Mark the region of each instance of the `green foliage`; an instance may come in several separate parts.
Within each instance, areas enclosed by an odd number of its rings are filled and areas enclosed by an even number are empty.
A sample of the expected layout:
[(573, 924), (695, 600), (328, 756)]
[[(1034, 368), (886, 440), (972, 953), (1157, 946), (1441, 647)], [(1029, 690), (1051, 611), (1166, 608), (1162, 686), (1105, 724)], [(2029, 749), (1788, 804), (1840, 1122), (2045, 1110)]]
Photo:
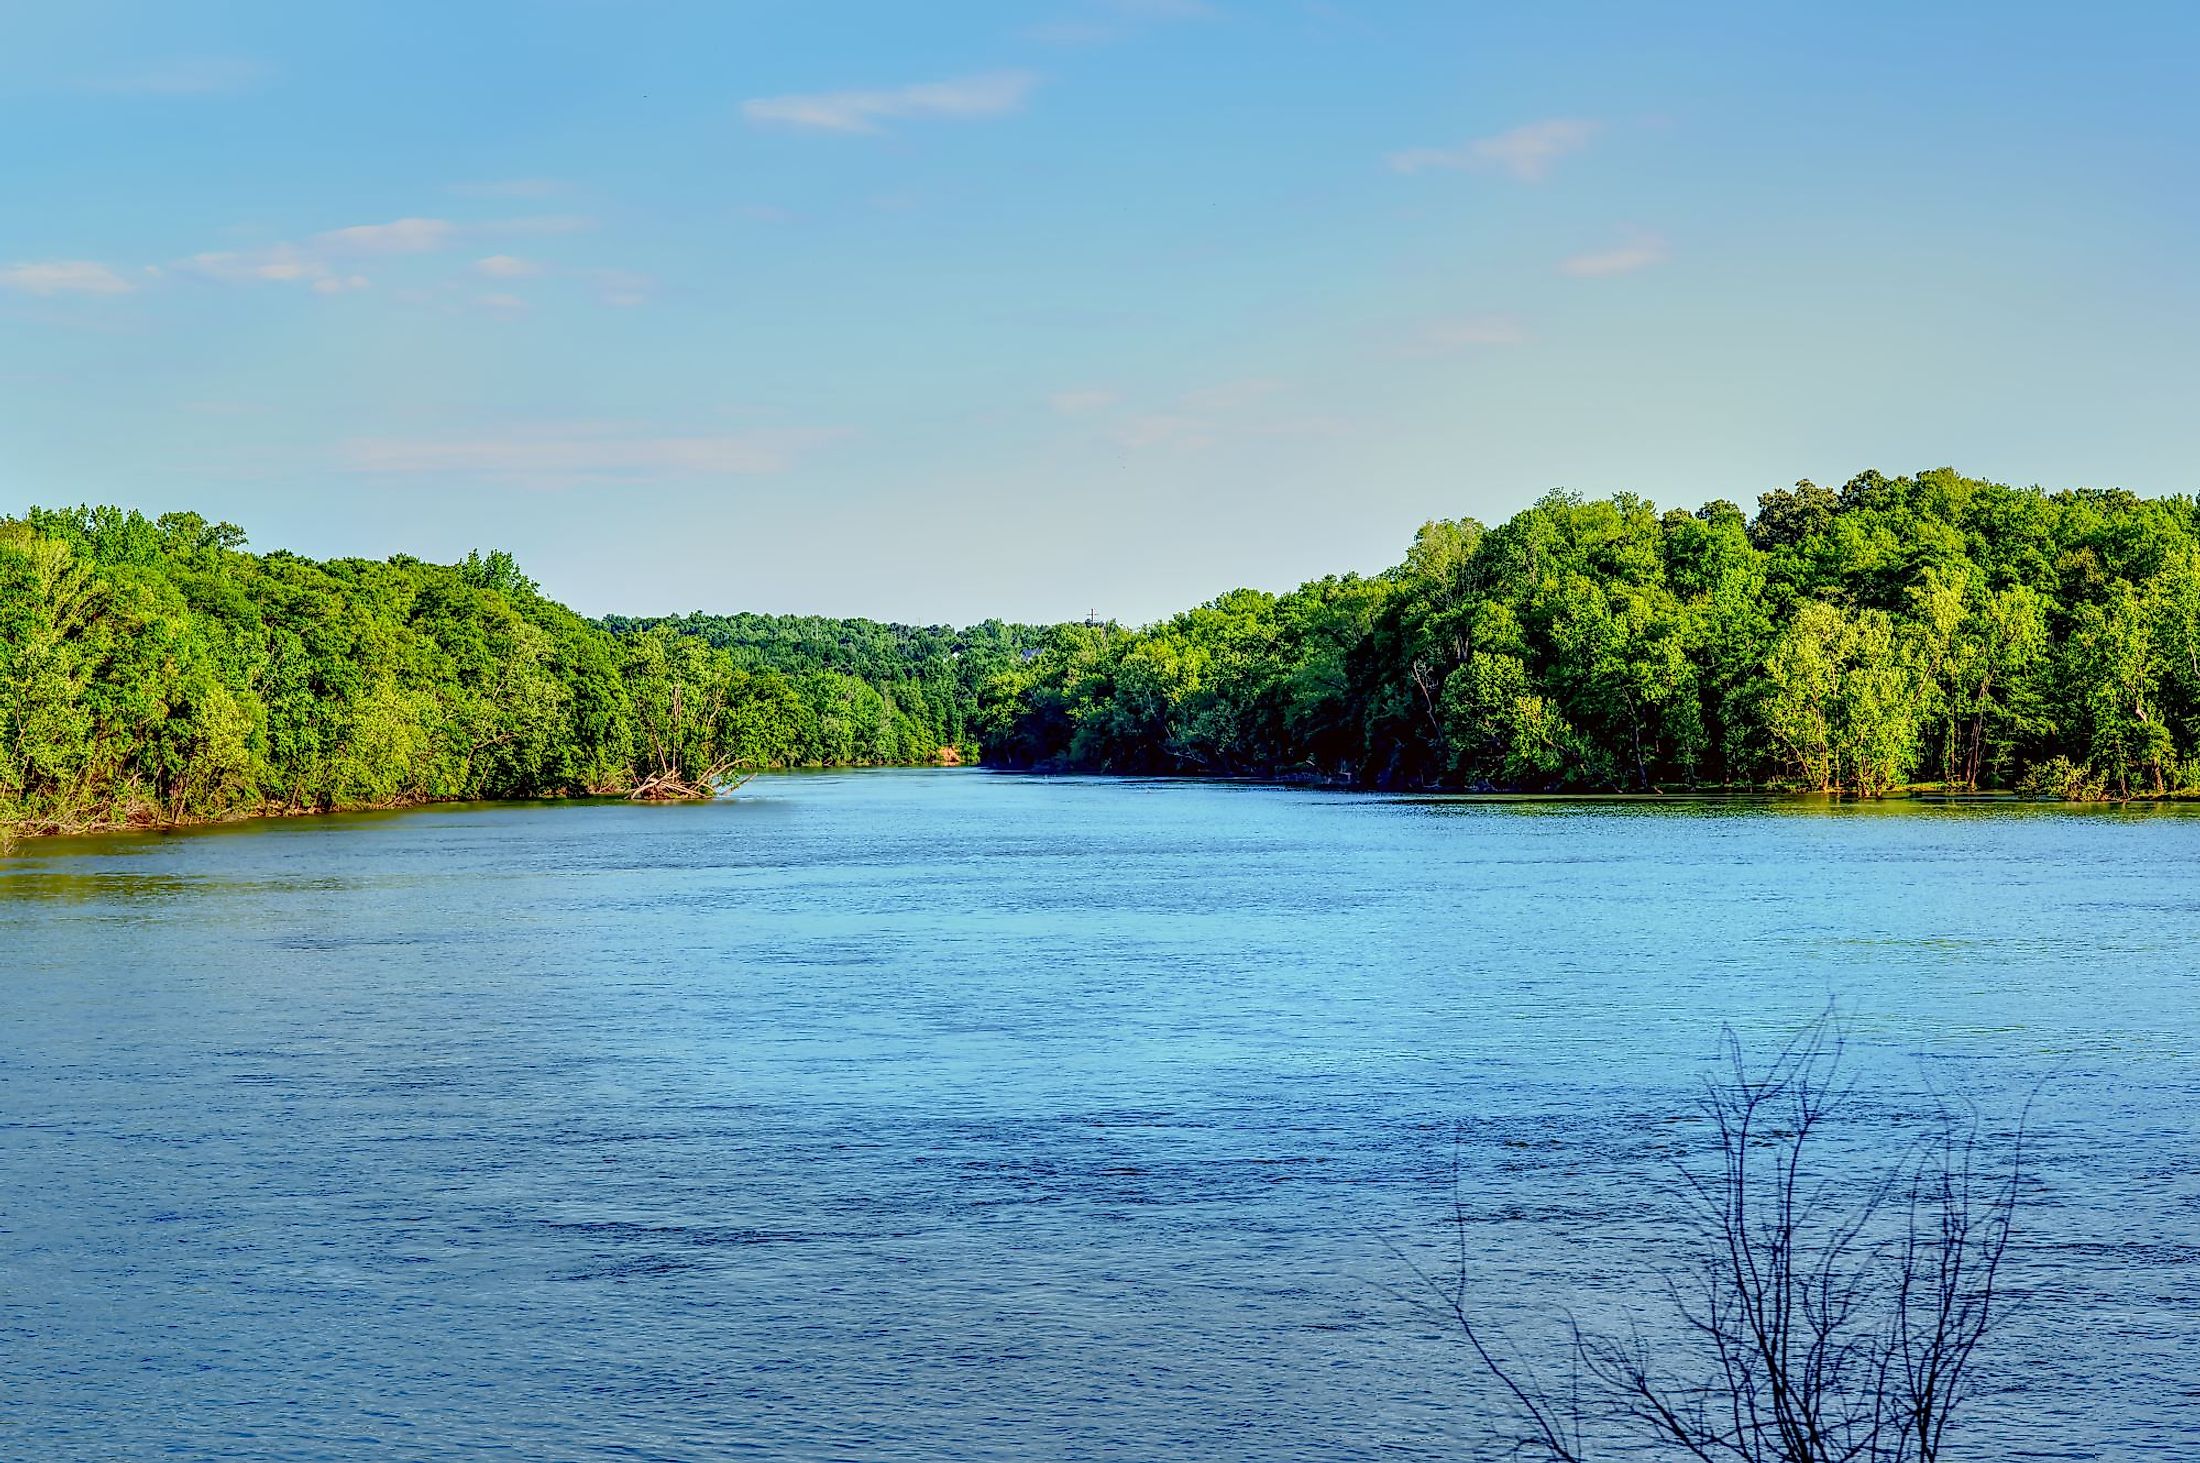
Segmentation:
[(2022, 796), (2046, 800), (2073, 801), (2090, 801), (2102, 799), (2105, 791), (2102, 778), (2085, 765), (2074, 763), (2065, 756), (2058, 755), (2027, 768), (2016, 789)]
[(501, 551), (446, 566), (247, 553), (242, 531), (192, 514), (36, 509), (0, 524), (0, 835), (444, 799), (702, 790), (746, 768), (931, 762), (947, 750), (1012, 766), (1298, 778), (1372, 786), (1587, 790), (1779, 786), (1876, 796), (1915, 782), (2061, 796), (2146, 796), (2200, 789), (2200, 510), (2191, 498), (2014, 489), (1941, 470), (1765, 494), (1754, 521), (1723, 499), (1692, 512), (1554, 493), (1495, 529), (1467, 519), (1426, 524), (1395, 570), (1321, 579), (1282, 596), (1240, 589), (1142, 631), (1110, 625), (927, 627), (761, 614), (588, 622), (552, 601)]
[(688, 638), (717, 652), (729, 670), (746, 673), (745, 699), (757, 703), (737, 714), (748, 742), (743, 754), (758, 765), (856, 766), (931, 762), (947, 747), (969, 761), (978, 757), (979, 704), (988, 682), (1037, 651), (1048, 631), (991, 620), (965, 630), (798, 616), (691, 614), (660, 619), (607, 618), (601, 623), (622, 639), (660, 633)]
[(1278, 598), (1241, 591), (1142, 631), (1072, 627), (1051, 632), (1034, 658), (1003, 668), (977, 695), (987, 756), (1012, 765), (1296, 777), (1378, 786), (1609, 790), (1718, 786), (1799, 788), (1875, 796), (1921, 781), (1957, 790), (2055, 784), (2142, 796), (2200, 784), (2200, 514), (2192, 499), (2014, 489), (1939, 469), (1903, 478), (1866, 471), (1836, 491), (1808, 483), (1762, 496), (1753, 522), (1727, 500), (1663, 513), (1631, 494), (1596, 502), (1557, 492), (1492, 530), (1468, 520), (1426, 524), (1399, 567), (1373, 579), (1325, 579)]
[(594, 624), (544, 597), (507, 552), (476, 553), (454, 566), (247, 554), (241, 531), (185, 512), (147, 518), (112, 508), (77, 508), (0, 521), (0, 835), (453, 799), (626, 794), (656, 786), (701, 791), (742, 770), (798, 763), (929, 762), (947, 745), (972, 753), (977, 687), (1036, 635), (1007, 627), (915, 632), (857, 622), (713, 622), (797, 626), (796, 634), (710, 635), (702, 622)]

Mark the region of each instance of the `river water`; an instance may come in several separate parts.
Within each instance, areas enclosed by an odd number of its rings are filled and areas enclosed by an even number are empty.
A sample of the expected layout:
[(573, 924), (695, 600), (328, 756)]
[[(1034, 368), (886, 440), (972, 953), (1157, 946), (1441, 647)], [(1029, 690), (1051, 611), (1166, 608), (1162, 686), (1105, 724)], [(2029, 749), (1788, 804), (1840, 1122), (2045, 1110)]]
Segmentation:
[(1495, 1455), (1491, 1395), (1421, 1301), (1411, 1267), (1442, 1265), (1457, 1165), (1473, 1299), (1532, 1358), (1569, 1305), (1609, 1321), (1657, 1299), (1647, 1265), (1672, 1238), (1658, 1184), (1725, 1023), (1763, 1052), (1839, 1000), (1868, 1110), (1899, 1113), (1928, 1087), (1974, 1099), (1993, 1125), (2031, 1105), (2032, 1167), (2003, 1324), (1984, 1351), (1965, 1458), (2191, 1459), (2200, 1448), (2200, 817), (2175, 811), (1694, 802), (1432, 800), (1230, 785), (1032, 778), (945, 770), (766, 777), (711, 806), (493, 805), (35, 844), (0, 862), (0, 1457), (41, 1458), (1453, 1459)]

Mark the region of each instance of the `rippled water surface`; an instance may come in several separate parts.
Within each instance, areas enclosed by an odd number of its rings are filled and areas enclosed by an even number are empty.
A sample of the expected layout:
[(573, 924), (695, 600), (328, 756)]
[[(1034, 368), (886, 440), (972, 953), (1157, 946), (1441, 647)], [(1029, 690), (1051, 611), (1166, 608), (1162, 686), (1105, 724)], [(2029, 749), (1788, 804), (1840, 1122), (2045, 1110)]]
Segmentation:
[(1725, 1021), (1753, 1045), (1777, 1042), (1839, 996), (1869, 1091), (1895, 1109), (1928, 1082), (2012, 1116), (2034, 1089), (2037, 1171), (1969, 1457), (2193, 1459), (2200, 1435), (2200, 816), (2154, 811), (1437, 801), (1231, 786), (1034, 779), (946, 772), (768, 777), (709, 807), (482, 806), (32, 846), (0, 864), (0, 1456), (30, 1458), (1436, 1459), (1484, 1456), (1489, 1399), (1411, 1297), (1407, 1261), (1440, 1253), (1455, 1154), (1464, 1178), (1474, 1288), (1529, 1349), (1561, 1306), (1610, 1315), (1647, 1287), (1638, 1258), (1662, 1231), (1653, 1182)]

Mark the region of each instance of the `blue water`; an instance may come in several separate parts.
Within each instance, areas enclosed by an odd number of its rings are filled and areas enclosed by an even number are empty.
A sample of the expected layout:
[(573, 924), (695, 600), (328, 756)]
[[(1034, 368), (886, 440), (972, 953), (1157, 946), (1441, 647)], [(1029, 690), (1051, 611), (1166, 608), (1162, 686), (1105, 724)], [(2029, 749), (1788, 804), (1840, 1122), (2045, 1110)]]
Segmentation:
[(1971, 1096), (1994, 1121), (2033, 1101), (2035, 1176), (2011, 1269), (2019, 1303), (1985, 1351), (1967, 1458), (2195, 1458), (2200, 1437), (2200, 816), (2154, 811), (1443, 801), (1234, 786), (1019, 778), (961, 771), (770, 777), (713, 806), (497, 805), (35, 845), (0, 863), (0, 1455), (12, 1458), (1297, 1459), (1493, 1457), (1489, 1391), (1415, 1300), (1409, 1265), (1441, 1259), (1454, 1158), (1462, 1169), (1474, 1291), (1531, 1355), (1564, 1305), (1611, 1318), (1654, 1289), (1639, 1260), (1665, 1233), (1656, 1182), (1725, 1021), (1754, 1047), (1782, 1040), (1838, 996), (1866, 1090), (1893, 1110), (1927, 1084)]

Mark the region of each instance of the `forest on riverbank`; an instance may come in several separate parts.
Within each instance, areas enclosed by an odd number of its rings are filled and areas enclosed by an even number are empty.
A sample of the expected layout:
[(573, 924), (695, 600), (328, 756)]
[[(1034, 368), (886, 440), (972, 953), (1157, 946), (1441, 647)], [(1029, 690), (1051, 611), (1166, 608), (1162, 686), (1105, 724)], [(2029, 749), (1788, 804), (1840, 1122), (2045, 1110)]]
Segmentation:
[(0, 520), (0, 836), (465, 799), (697, 793), (746, 770), (803, 765), (884, 765), (975, 757), (975, 691), (1039, 632), (995, 625), (971, 632), (878, 625), (867, 621), (592, 622), (542, 595), (507, 554), (493, 552), (445, 567), (406, 557), (313, 561), (285, 551), (251, 554), (239, 529), (186, 512), (152, 518), (111, 508), (74, 508)]
[(910, 764), (932, 759), (936, 748), (953, 747), (971, 761), (979, 755), (977, 718), (978, 696), (991, 678), (1048, 643), (1047, 629), (992, 620), (964, 629), (813, 616), (699, 613), (658, 618), (605, 617), (599, 622), (621, 639), (662, 632), (695, 637), (724, 654), (731, 668), (753, 674), (787, 677), (807, 705), (833, 708), (834, 714), (801, 737), (794, 760), (803, 765)]
[(1327, 577), (1281, 595), (1239, 589), (1147, 629), (1060, 626), (1040, 656), (1011, 667), (988, 689), (984, 740), (989, 760), (1016, 766), (1124, 772), (1300, 777), (1360, 786), (1608, 792), (1715, 787), (1841, 791), (1869, 796), (1917, 783), (2075, 798), (2154, 795), (2200, 789), (2200, 509), (2191, 497), (2144, 499), (2123, 491), (2017, 489), (1940, 470), (1893, 478), (1866, 471), (1836, 490), (1806, 482), (1761, 496), (1754, 516), (1728, 501), (1665, 511), (1632, 494), (1594, 501), (1555, 492), (1494, 529), (1468, 519), (1425, 524), (1398, 567), (1371, 577)]
[(1355, 786), (1556, 791), (1752, 788), (1882, 794), (1915, 783), (2084, 799), (2200, 791), (2200, 509), (2191, 498), (2012, 488), (1940, 470), (1765, 493), (1752, 516), (1729, 501), (1666, 511), (1630, 494), (1595, 501), (1555, 492), (1494, 529), (1466, 519), (1425, 524), (1395, 569), (1322, 578), (1283, 595), (1240, 589), (1144, 630), (1104, 624), (954, 628), (749, 614), (590, 621), (549, 598), (501, 551), (446, 565), (248, 552), (241, 530), (189, 513), (37, 509), (0, 523), (0, 836), (461, 799), (698, 794), (747, 770), (977, 759), (1006, 767), (1310, 779)]

